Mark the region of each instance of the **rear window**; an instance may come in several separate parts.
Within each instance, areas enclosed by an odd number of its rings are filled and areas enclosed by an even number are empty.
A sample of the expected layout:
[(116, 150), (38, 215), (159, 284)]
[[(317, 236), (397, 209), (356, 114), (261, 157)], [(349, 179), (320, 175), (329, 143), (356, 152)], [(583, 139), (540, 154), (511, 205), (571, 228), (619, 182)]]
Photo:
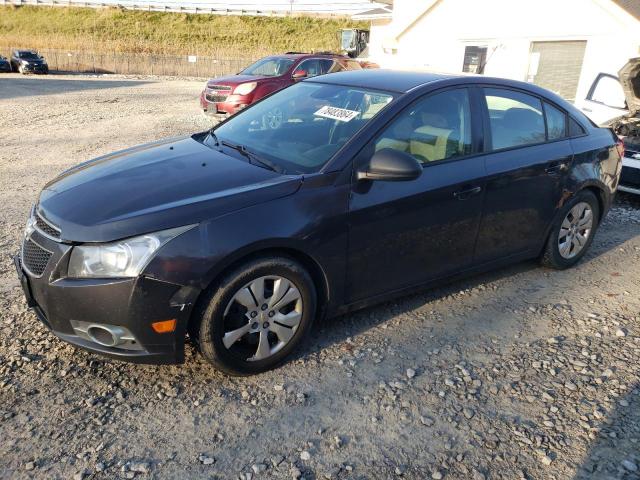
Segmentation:
[(490, 118), (490, 124), (492, 144), (494, 150), (502, 149), (538, 143), (545, 141), (545, 124), (541, 100), (536, 97), (519, 92), (503, 89), (486, 88), (484, 91)]

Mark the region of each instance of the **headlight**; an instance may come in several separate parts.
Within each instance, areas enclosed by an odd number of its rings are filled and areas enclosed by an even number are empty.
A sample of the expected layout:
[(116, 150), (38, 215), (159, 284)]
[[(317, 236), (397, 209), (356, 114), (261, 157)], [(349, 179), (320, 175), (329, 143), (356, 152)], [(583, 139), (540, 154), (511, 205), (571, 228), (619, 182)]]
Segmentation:
[(139, 275), (159, 248), (175, 237), (194, 227), (191, 225), (148, 234), (111, 243), (91, 245), (82, 245), (73, 247), (68, 266), (68, 276), (78, 278), (135, 277)]
[(241, 95), (245, 95), (250, 93), (256, 88), (257, 84), (257, 82), (251, 82), (249, 83), (245, 83), (241, 84), (234, 89), (234, 94)]

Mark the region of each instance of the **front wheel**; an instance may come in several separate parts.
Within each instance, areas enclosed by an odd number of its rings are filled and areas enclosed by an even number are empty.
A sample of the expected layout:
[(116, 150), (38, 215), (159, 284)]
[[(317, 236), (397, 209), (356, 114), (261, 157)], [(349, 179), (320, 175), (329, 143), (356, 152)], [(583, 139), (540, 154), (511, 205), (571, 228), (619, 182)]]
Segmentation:
[(600, 214), (598, 200), (592, 192), (584, 190), (578, 193), (563, 206), (553, 226), (541, 258), (542, 265), (557, 269), (565, 269), (574, 265), (582, 258), (591, 244), (597, 228)]
[(202, 306), (197, 319), (199, 323), (193, 330), (196, 335), (201, 352), (216, 368), (230, 375), (248, 375), (262, 372), (273, 368), (282, 362), (301, 342), (310, 329), (316, 313), (316, 290), (309, 273), (298, 263), (286, 257), (269, 257), (248, 262), (224, 277), (220, 283), (212, 290)]

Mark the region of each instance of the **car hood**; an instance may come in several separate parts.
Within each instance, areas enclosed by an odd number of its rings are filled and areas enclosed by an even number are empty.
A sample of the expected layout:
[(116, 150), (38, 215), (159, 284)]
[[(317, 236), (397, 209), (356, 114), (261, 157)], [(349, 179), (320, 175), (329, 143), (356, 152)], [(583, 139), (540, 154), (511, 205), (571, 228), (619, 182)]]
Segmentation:
[(45, 60), (41, 59), (19, 59), (20, 61), (25, 63), (34, 65), (38, 65), (46, 63)]
[(633, 115), (640, 111), (640, 57), (629, 59), (623, 68), (617, 73), (624, 90), (627, 103), (630, 113)]
[(261, 80), (267, 78), (276, 78), (274, 77), (268, 77), (256, 75), (248, 75), (239, 74), (235, 75), (229, 75), (215, 78), (211, 79), (207, 82), (207, 86), (220, 85), (225, 85), (234, 86), (238, 85), (242, 83)]
[(201, 222), (252, 205), (295, 193), (301, 184), (303, 177), (282, 175), (212, 149), (198, 141), (204, 134), (192, 137), (166, 140), (140, 146), (94, 159), (68, 170), (46, 185), (39, 196), (38, 213), (60, 228), (62, 241), (81, 242), (107, 242), (141, 234)]

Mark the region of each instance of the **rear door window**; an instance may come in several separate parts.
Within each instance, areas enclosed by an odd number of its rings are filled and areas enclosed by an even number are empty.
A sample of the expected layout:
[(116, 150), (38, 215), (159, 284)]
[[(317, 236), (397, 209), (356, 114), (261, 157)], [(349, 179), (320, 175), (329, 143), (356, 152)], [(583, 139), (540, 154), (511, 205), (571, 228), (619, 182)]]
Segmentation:
[(569, 134), (571, 137), (575, 137), (585, 135), (586, 133), (584, 129), (575, 119), (571, 118), (569, 124)]
[(309, 59), (300, 63), (296, 69), (296, 71), (303, 70), (307, 73), (307, 77), (313, 77), (322, 74), (322, 67), (319, 59)]
[(567, 124), (566, 119), (566, 113), (545, 102), (544, 106), (547, 124), (547, 132), (548, 140), (554, 140), (564, 138), (566, 137)]
[(343, 70), (342, 66), (337, 62), (333, 60), (327, 59), (323, 59), (319, 61), (321, 65), (322, 74), (333, 73)]
[(544, 142), (546, 140), (544, 115), (541, 101), (537, 97), (516, 91), (496, 88), (485, 88), (484, 92), (489, 113), (491, 136), (493, 150), (509, 148)]

